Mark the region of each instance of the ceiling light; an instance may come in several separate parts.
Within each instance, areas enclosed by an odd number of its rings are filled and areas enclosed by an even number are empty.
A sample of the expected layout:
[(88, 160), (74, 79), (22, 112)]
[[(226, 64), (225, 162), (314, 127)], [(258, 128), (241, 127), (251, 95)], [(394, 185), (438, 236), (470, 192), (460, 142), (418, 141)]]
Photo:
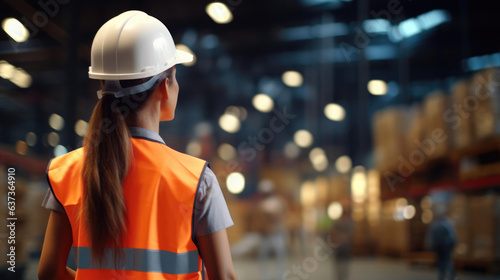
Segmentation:
[(219, 156), (219, 157), (226, 161), (228, 161), (232, 160), (236, 158), (236, 149), (231, 145), (227, 143), (223, 143), (218, 147), (217, 152)]
[(274, 107), (274, 103), (271, 97), (263, 93), (262, 93), (255, 95), (252, 100), (253, 105), (258, 111), (263, 112), (271, 112)]
[(312, 149), (309, 154), (309, 157), (311, 162), (313, 166), (316, 171), (325, 171), (328, 166), (328, 160), (326, 156), (325, 151), (321, 148), (317, 147), (317, 148)]
[(341, 105), (333, 103), (329, 103), (331, 104), (327, 104), (324, 109), (324, 113), (327, 118), (333, 121), (342, 121), (345, 117), (345, 111), (343, 107)]
[(294, 135), (294, 141), (299, 147), (306, 148), (311, 146), (313, 142), (313, 137), (311, 133), (309, 131), (305, 130), (298, 130)]
[(235, 133), (239, 131), (240, 127), (240, 120), (235, 116), (231, 114), (223, 114), (219, 119), (219, 126), (225, 131), (229, 133)]
[(349, 156), (345, 155), (338, 158), (335, 163), (335, 166), (338, 172), (342, 173), (346, 173), (350, 171), (352, 167), (352, 162)]
[(84, 136), (86, 132), (88, 127), (88, 123), (87, 122), (82, 120), (78, 120), (75, 124), (75, 125), (74, 129), (76, 134), (82, 137)]
[(64, 126), (64, 120), (60, 115), (56, 114), (51, 114), (51, 115), (49, 118), (49, 125), (54, 129), (60, 131)]
[(208, 4), (206, 7), (206, 13), (217, 23), (221, 24), (225, 24), (231, 22), (233, 18), (232, 14), (228, 7), (224, 4), (220, 2), (215, 2)]
[(290, 87), (300, 87), (303, 83), (303, 78), (301, 74), (299, 72), (295, 71), (287, 71), (282, 74), (282, 80), (284, 84)]
[(242, 192), (245, 186), (245, 179), (243, 175), (241, 173), (237, 172), (233, 172), (228, 175), (226, 182), (227, 187), (229, 192), (233, 193), (234, 194), (238, 194)]
[(29, 32), (22, 23), (18, 20), (14, 18), (5, 18), (2, 23), (2, 27), (7, 34), (14, 40), (19, 43), (26, 41), (29, 37)]
[(343, 209), (342, 205), (338, 202), (332, 202), (328, 207), (327, 213), (329, 218), (333, 220), (337, 220), (338, 219), (342, 216), (343, 210)]
[(367, 87), (369, 92), (373, 95), (384, 95), (386, 94), (388, 89), (387, 84), (385, 81), (381, 80), (371, 80), (370, 82), (369, 80)]

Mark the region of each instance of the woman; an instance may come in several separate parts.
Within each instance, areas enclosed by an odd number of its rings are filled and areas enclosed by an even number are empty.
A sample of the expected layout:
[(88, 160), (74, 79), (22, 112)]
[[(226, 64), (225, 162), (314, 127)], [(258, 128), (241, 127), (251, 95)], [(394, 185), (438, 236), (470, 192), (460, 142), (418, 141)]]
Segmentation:
[[(101, 80), (101, 90), (97, 93), (100, 99), (94, 109), (82, 148), (53, 159), (49, 164), (47, 174), (50, 188), (42, 205), (51, 210), (40, 261), (38, 274), (40, 279), (203, 279), (205, 266), (210, 279), (236, 279), (225, 229), (233, 224), (215, 176), (204, 161), (175, 151), (166, 146), (158, 134), (159, 122), (173, 120), (179, 88), (175, 77), (177, 64), (192, 61), (192, 55), (176, 50), (171, 34), (160, 21), (140, 11), (128, 11), (106, 22), (97, 33), (92, 44), (90, 78)], [(77, 264), (76, 272), (65, 266), (71, 248)]]

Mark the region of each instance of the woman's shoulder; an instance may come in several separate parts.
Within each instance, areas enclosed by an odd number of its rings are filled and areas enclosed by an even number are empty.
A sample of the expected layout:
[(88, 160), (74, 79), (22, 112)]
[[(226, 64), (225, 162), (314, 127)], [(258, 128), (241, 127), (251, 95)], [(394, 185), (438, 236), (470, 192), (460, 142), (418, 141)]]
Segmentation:
[(206, 163), (206, 161), (204, 160), (188, 154), (178, 151), (165, 145), (165, 146), (167, 149), (168, 153), (169, 153), (174, 157), (180, 161), (188, 163), (199, 164), (205, 165)]
[(65, 154), (55, 157), (50, 160), (48, 168), (53, 169), (61, 167), (66, 167), (79, 163), (83, 158), (83, 148), (79, 148)]

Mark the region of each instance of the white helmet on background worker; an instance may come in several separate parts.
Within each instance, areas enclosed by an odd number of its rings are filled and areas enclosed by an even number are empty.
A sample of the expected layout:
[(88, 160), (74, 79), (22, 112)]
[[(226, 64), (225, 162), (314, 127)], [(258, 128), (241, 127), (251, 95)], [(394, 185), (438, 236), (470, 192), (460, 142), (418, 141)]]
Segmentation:
[[(91, 64), (88, 77), (105, 81), (104, 87), (98, 94), (100, 99), (102, 94), (113, 94), (117, 97), (138, 93), (150, 89), (160, 77), (153, 77), (177, 64), (193, 61), (193, 55), (180, 50), (176, 50), (172, 36), (164, 24), (159, 20), (140, 11), (127, 11), (111, 19), (100, 28), (94, 38), (91, 50)], [(128, 88), (121, 88), (119, 80), (127, 80), (138, 79), (152, 77), (148, 82)]]

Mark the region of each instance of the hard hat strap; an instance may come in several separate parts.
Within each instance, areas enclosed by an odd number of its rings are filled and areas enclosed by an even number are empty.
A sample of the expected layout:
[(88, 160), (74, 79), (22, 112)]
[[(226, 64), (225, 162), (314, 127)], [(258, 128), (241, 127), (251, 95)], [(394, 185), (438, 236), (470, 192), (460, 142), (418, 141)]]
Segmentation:
[(165, 71), (153, 77), (144, 83), (133, 86), (132, 87), (122, 88), (120, 84), (120, 81), (116, 80), (105, 80), (103, 88), (97, 92), (98, 98), (101, 99), (103, 95), (107, 94), (111, 94), (118, 98), (139, 93), (144, 92), (154, 87), (160, 81), (167, 77), (167, 73)]

